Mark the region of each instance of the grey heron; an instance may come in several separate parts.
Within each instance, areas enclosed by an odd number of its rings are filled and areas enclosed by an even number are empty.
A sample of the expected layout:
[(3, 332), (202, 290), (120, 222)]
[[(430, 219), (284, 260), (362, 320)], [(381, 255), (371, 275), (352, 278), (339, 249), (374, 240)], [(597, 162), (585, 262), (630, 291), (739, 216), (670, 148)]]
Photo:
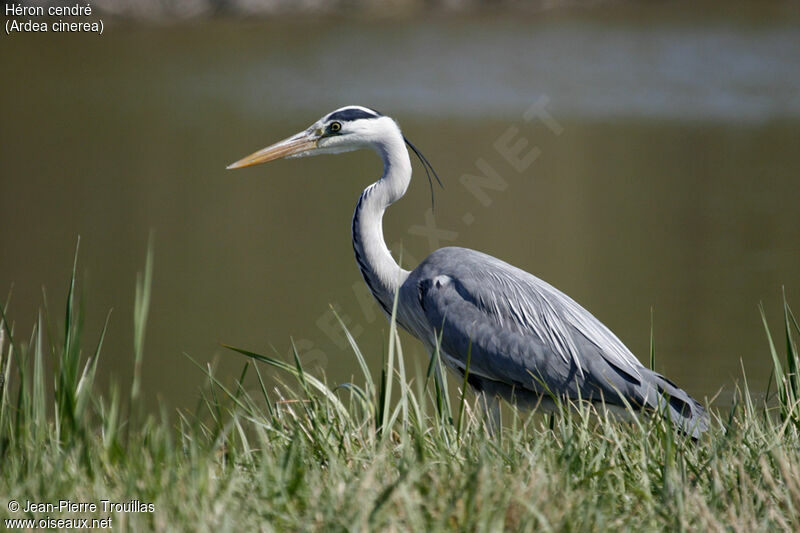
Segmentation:
[(361, 193), (352, 220), (352, 238), (356, 261), (367, 286), (385, 313), (390, 315), (397, 296), (396, 322), (421, 341), (432, 355), (438, 349), (445, 364), (460, 374), (488, 402), (496, 402), (498, 397), (524, 407), (552, 403), (552, 397), (589, 401), (609, 406), (657, 410), (668, 414), (677, 428), (696, 438), (708, 428), (708, 417), (702, 405), (668, 379), (643, 366), (614, 333), (566, 294), (527, 272), (481, 252), (458, 247), (436, 249), (412, 271), (404, 270), (393, 258), (383, 238), (382, 219), (386, 209), (404, 195), (411, 181), (412, 169), (409, 148), (421, 159), (427, 173), (432, 168), (425, 157), (405, 138), (395, 120), (367, 107), (346, 106), (325, 115), (305, 130), (258, 151), (226, 167), (232, 170), (283, 158), (340, 153), (365, 148), (375, 150), (383, 160), (383, 175)]

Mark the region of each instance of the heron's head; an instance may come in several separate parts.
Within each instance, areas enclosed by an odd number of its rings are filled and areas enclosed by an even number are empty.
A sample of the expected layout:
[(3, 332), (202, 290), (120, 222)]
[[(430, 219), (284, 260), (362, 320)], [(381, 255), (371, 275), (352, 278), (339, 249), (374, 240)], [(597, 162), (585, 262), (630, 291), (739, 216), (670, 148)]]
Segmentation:
[(305, 130), (279, 142), (262, 149), (228, 166), (227, 169), (237, 169), (271, 161), (276, 159), (340, 153), (369, 147), (378, 148), (383, 143), (394, 140), (399, 141), (402, 147), (403, 138), (399, 128), (394, 120), (366, 107), (356, 106), (346, 106), (327, 114)]

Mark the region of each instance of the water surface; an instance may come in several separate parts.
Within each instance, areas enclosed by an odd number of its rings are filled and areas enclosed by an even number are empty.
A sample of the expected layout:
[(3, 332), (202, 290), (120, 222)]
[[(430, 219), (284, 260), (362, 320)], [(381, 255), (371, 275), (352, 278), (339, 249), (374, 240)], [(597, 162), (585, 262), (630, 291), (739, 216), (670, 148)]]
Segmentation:
[[(0, 136), (0, 287), (15, 286), (10, 312), (20, 335), (31, 330), (44, 284), (55, 316), (61, 310), (77, 235), (82, 236), (79, 269), (87, 306), (87, 333), (98, 334), (107, 309), (114, 308), (102, 366), (120, 382), (130, 379), (134, 273), (142, 267), (149, 232), (155, 236), (155, 275), (144, 376), (146, 393), (175, 405), (193, 405), (201, 376), (183, 352), (203, 363), (214, 360), (223, 374), (236, 376), (243, 360), (219, 348), (221, 341), (261, 351), (286, 353), (293, 337), (307, 362), (323, 367), (333, 382), (359, 372), (329, 311), (331, 304), (343, 315), (374, 364), (379, 362), (389, 327), (364, 289), (352, 255), (348, 227), (360, 190), (380, 175), (381, 163), (371, 152), (282, 162), (235, 173), (223, 170), (229, 162), (302, 128), (333, 108), (350, 103), (369, 105), (398, 118), (405, 132), (435, 165), (446, 186), (436, 194), (435, 234), (424, 228), (430, 204), (428, 185), (418, 166), (408, 196), (390, 210), (385, 221), (387, 240), (410, 266), (437, 246), (458, 245), (485, 251), (538, 275), (574, 297), (615, 331), (643, 361), (648, 358), (651, 308), (654, 312), (657, 367), (699, 398), (730, 389), (745, 367), (753, 389), (766, 389), (770, 361), (757, 307), (761, 300), (778, 328), (781, 286), (800, 309), (800, 227), (797, 210), (800, 187), (800, 28), (790, 19), (708, 21), (689, 17), (596, 16), (584, 15), (401, 22), (300, 21), (220, 22), (157, 28), (110, 26), (103, 36), (13, 36), (0, 47), (4, 102)], [(523, 136), (541, 155), (520, 172), (494, 148), (498, 137)], [(501, 176), (505, 186), (476, 195), (460, 182), (464, 174), (476, 174), (481, 159)], [(525, 121), (522, 114), (538, 101), (553, 119)], [(425, 365), (422, 348), (410, 337), (404, 345), (414, 364)]]

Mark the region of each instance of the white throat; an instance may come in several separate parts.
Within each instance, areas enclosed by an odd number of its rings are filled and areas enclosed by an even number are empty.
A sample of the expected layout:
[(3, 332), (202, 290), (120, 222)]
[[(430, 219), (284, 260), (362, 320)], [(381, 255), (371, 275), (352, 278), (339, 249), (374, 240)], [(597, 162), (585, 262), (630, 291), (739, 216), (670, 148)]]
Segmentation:
[(391, 314), (392, 305), (397, 290), (408, 277), (409, 271), (402, 269), (394, 259), (384, 241), (382, 226), (382, 219), (386, 209), (405, 194), (411, 178), (411, 162), (400, 130), (395, 125), (392, 131), (388, 131), (378, 140), (369, 144), (383, 158), (384, 172), (381, 178), (363, 191), (356, 206), (352, 223), (353, 244), (356, 260), (366, 283), (373, 295), (387, 314)]

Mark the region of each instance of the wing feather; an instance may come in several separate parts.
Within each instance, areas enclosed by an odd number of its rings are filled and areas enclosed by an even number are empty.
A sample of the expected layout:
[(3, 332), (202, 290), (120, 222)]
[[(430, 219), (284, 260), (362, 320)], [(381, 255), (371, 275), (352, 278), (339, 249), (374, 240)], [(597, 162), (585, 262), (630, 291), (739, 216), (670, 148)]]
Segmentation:
[[(641, 364), (620, 340), (603, 324), (571, 298), (552, 286), (530, 274), (488, 255), (462, 248), (443, 248), (430, 255), (414, 273), (420, 288), (419, 297), (431, 327), (439, 329), (446, 319), (450, 334), (493, 346), (500, 351), (513, 347), (520, 348), (526, 342), (559, 358), (566, 369), (574, 364), (579, 375), (583, 376), (591, 357), (602, 357), (606, 362), (638, 383), (642, 377), (640, 372)], [(487, 337), (477, 339), (478, 333)]]

